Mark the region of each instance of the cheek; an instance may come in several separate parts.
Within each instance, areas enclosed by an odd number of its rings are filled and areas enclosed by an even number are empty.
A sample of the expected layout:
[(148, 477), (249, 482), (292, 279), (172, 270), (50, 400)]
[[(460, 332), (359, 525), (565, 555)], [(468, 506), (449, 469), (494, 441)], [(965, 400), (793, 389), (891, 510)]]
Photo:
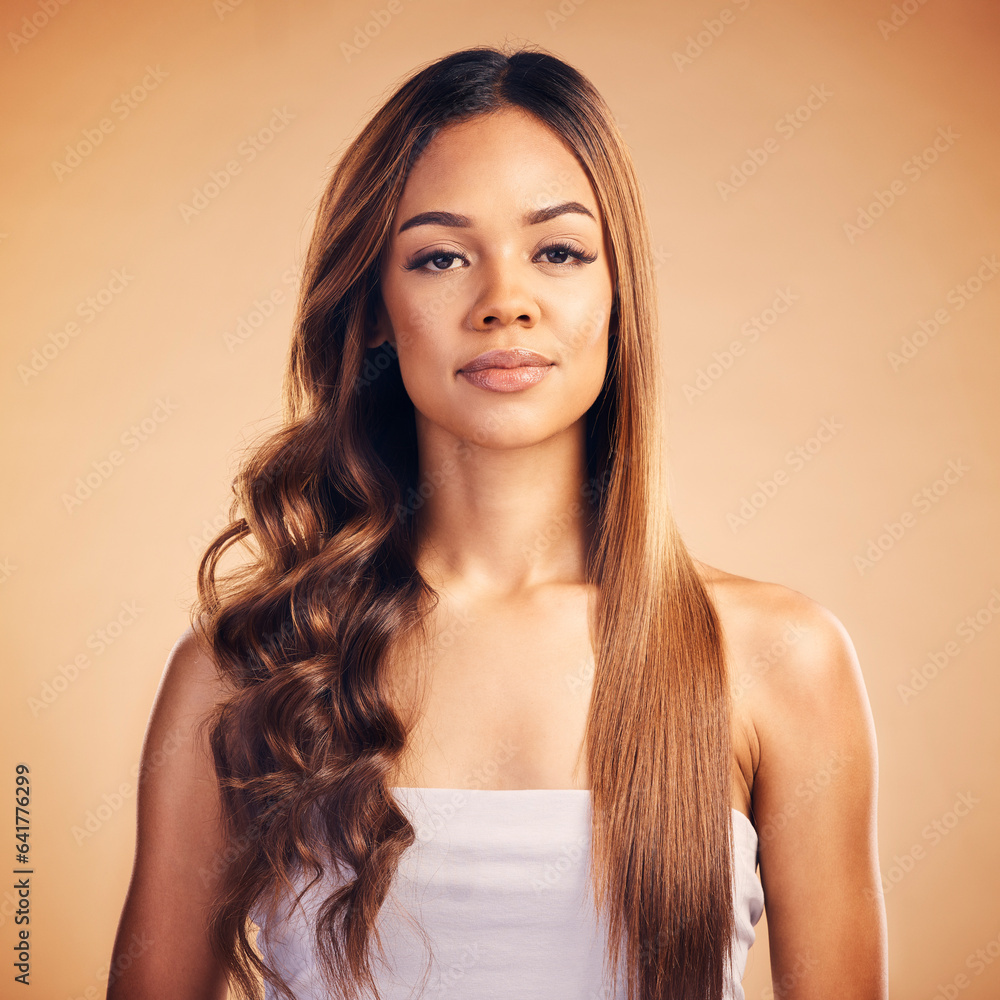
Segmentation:
[(606, 267), (600, 271), (587, 271), (585, 280), (575, 284), (572, 294), (559, 296), (558, 301), (550, 304), (557, 311), (552, 314), (559, 318), (552, 325), (568, 357), (575, 357), (580, 361), (585, 356), (593, 356), (596, 361), (606, 356), (606, 344), (613, 297), (613, 283), (610, 272)]
[(576, 305), (564, 309), (556, 332), (558, 337), (570, 356), (593, 354), (596, 358), (606, 353), (608, 328), (610, 317), (610, 295), (606, 300), (597, 296), (585, 298)]
[(460, 319), (457, 293), (443, 282), (440, 286), (412, 287), (404, 294), (390, 282), (383, 281), (382, 291), (395, 342), (401, 377), (407, 393), (419, 410), (433, 409), (442, 398), (442, 392), (457, 361), (447, 350), (454, 341), (449, 335)]
[(443, 315), (435, 316), (429, 313), (415, 312), (411, 307), (397, 329), (396, 347), (402, 380), (411, 400), (421, 409), (423, 403), (433, 406), (436, 399), (440, 399), (442, 389), (452, 374), (452, 369), (457, 363), (448, 349), (450, 341), (446, 332), (449, 319)]
[(439, 285), (420, 288), (407, 295), (401, 295), (396, 298), (392, 311), (398, 344), (402, 350), (412, 346), (414, 350), (423, 350), (425, 344), (440, 339), (441, 330), (453, 329), (462, 316), (461, 291), (453, 284), (444, 281)]
[(428, 392), (432, 392), (439, 388), (442, 380), (446, 378), (449, 372), (450, 362), (427, 341), (414, 339), (398, 352), (401, 375), (408, 390), (414, 390), (421, 386)]

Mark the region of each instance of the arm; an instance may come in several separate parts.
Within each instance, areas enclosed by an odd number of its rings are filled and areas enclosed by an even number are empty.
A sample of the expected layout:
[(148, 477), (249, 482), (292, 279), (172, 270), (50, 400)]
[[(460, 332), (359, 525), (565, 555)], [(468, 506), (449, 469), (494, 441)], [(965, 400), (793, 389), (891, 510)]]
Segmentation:
[(137, 796), (137, 835), (133, 869), (112, 953), (107, 1000), (226, 1000), (226, 977), (209, 950), (205, 909), (213, 881), (206, 876), (223, 847), (215, 773), (206, 738), (192, 729), (224, 694), (212, 659), (200, 648), (199, 640), (189, 628), (172, 648), (157, 692), (144, 739)]
[(886, 1000), (888, 995), (886, 922), (877, 848), (877, 753), (875, 729), (863, 678), (851, 640), (837, 618), (816, 603), (796, 594), (785, 615), (803, 623), (803, 633), (767, 677), (763, 716), (758, 727), (760, 759), (753, 786), (753, 806), (759, 838), (761, 880), (765, 896), (773, 987), (775, 1000)]

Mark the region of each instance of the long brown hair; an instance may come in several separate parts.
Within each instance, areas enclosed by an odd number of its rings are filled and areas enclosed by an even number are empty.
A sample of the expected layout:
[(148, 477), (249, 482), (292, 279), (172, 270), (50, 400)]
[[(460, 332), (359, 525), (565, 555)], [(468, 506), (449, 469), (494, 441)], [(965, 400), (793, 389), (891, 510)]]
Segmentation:
[[(401, 84), (344, 151), (321, 201), (305, 265), (286, 378), (284, 424), (252, 452), (235, 479), (231, 523), (211, 542), (201, 562), (192, 619), (236, 693), (207, 718), (229, 848), (219, 862), (209, 925), (212, 946), (240, 997), (259, 997), (258, 975), (291, 998), (289, 985), (253, 951), (248, 913), (274, 901), (298, 865), (319, 880), (330, 866), (344, 877), (318, 911), (315, 943), (324, 970), (342, 998), (358, 997), (366, 984), (378, 996), (370, 958), (378, 914), (402, 855), (416, 834), (390, 792), (408, 732), (387, 697), (385, 660), (400, 637), (418, 633), (435, 593), (415, 567), (413, 548), (418, 466), (414, 414), (391, 349), (365, 347), (393, 217), (410, 168), (439, 128), (508, 106), (520, 106), (555, 131), (575, 153), (595, 188), (612, 250), (615, 293), (607, 375), (600, 395), (587, 414), (587, 462), (591, 485), (585, 492), (597, 525), (586, 568), (600, 592), (594, 637), (595, 671), (584, 744), (591, 782), (593, 900), (608, 918), (607, 971), (625, 970), (629, 1000), (721, 1000), (733, 936), (729, 692), (720, 624), (702, 579), (678, 534), (665, 496), (658, 327), (648, 226), (631, 157), (608, 105), (584, 75), (543, 50), (478, 47), (449, 54), (416, 72)], [(249, 554), (240, 567), (222, 574), (219, 559), (239, 542)]]

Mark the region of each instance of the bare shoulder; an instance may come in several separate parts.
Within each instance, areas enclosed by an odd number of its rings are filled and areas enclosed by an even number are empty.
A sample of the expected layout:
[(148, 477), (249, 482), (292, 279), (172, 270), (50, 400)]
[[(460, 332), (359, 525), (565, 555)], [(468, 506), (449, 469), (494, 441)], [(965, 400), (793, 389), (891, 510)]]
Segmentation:
[[(229, 699), (234, 692), (231, 683), (219, 669), (213, 656), (200, 635), (190, 625), (177, 639), (167, 656), (151, 708), (142, 750), (142, 766), (144, 770), (160, 758), (155, 753), (157, 745), (166, 741), (183, 744), (183, 753), (201, 761), (208, 761), (207, 723), (215, 706)], [(160, 779), (169, 777), (171, 769), (163, 769)], [(214, 778), (214, 771), (202, 776)]]
[[(750, 726), (757, 744), (751, 787), (751, 817), (758, 835), (758, 857), (767, 913), (772, 978), (796, 982), (798, 996), (828, 996), (833, 982), (839, 996), (887, 997), (887, 937), (877, 846), (878, 763), (875, 727), (862, 672), (851, 638), (838, 618), (821, 604), (787, 587), (743, 578), (696, 563), (718, 610), (727, 647), (735, 714)], [(809, 965), (802, 969), (802, 956), (809, 956)]]
[(228, 698), (234, 692), (231, 683), (219, 669), (203, 638), (190, 625), (176, 640), (167, 657), (155, 698), (151, 718), (151, 723), (167, 711), (204, 715), (219, 702)]
[(859, 788), (873, 788), (877, 781), (877, 758), (874, 723), (861, 668), (852, 640), (841, 621), (826, 606), (793, 589), (779, 584), (748, 579), (695, 562), (718, 611), (727, 652), (734, 715), (750, 745), (752, 777), (747, 780), (754, 805), (759, 805), (769, 778), (784, 776), (785, 780), (805, 768), (811, 775), (844, 763), (844, 775)]
[[(137, 799), (137, 831), (132, 873), (114, 942), (108, 992), (109, 1000), (155, 999), (181, 995), (204, 1000), (221, 1000), (226, 994), (225, 976), (208, 945), (205, 911), (222, 864), (225, 846), (216, 774), (209, 745), (207, 726), (215, 706), (229, 697), (230, 689), (200, 637), (190, 628), (179, 637), (167, 657), (149, 715), (141, 752)], [(175, 960), (180, 953), (186, 958), (180, 967)]]
[(823, 687), (855, 672), (857, 661), (852, 641), (844, 626), (833, 612), (805, 594), (778, 583), (760, 581), (732, 574), (696, 561), (697, 567), (718, 611), (728, 651), (736, 695), (750, 695), (751, 689), (757, 689), (757, 702), (763, 698), (787, 700), (820, 693)]

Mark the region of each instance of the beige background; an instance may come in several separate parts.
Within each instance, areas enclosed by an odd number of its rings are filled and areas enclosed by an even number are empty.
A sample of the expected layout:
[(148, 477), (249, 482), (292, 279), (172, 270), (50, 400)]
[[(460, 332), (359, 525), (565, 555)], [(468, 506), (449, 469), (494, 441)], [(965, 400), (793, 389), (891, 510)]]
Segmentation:
[[(1000, 996), (1000, 960), (974, 970), (976, 949), (1000, 953), (996, 704), (1000, 645), (998, 539), (998, 280), (956, 293), (999, 248), (997, 100), (1000, 10), (993, 0), (914, 1), (894, 5), (888, 2), (803, 3), (787, 0), (677, 3), (537, 0), (483, 5), (401, 0), (362, 50), (343, 50), (385, 0), (335, 3), (187, 0), (150, 6), (75, 0), (51, 8), (20, 0), (3, 5), (2, 86), (3, 443), (6, 459), (0, 563), (5, 649), (2, 773), (22, 760), (32, 766), (33, 980), (39, 998), (102, 997), (109, 956), (134, 845), (135, 771), (143, 729), (168, 649), (186, 624), (198, 551), (219, 521), (240, 450), (277, 418), (295, 275), (327, 171), (352, 134), (393, 85), (416, 66), (467, 44), (527, 40), (545, 46), (589, 74), (616, 110), (644, 181), (657, 250), (675, 508), (695, 554), (730, 571), (789, 584), (828, 605), (848, 626), (861, 657), (878, 732), (881, 770), (879, 832), (889, 925), (892, 998), (937, 997), (949, 982), (964, 1000)], [(747, 965), (747, 1000), (770, 997), (765, 917)], [(843, 226), (896, 181), (893, 203), (852, 239)], [(783, 291), (793, 302), (754, 342), (740, 331)], [(241, 171), (186, 220), (181, 208), (234, 160)], [(719, 192), (751, 148), (768, 154), (738, 189)], [(0, 889), (0, 941), (8, 957), (14, 937), (10, 890)], [(105, 119), (103, 139), (76, 163), (69, 152)], [(245, 141), (269, 124), (281, 125), (250, 159)], [(65, 499), (92, 472), (98, 486), (78, 505)], [(896, 371), (890, 359), (908, 337), (916, 350)], [(945, 321), (933, 338), (919, 332), (940, 308)], [(922, 689), (906, 696), (898, 687), (923, 669)], [(976, 800), (962, 819), (950, 812), (962, 793)], [(718, 360), (735, 340), (744, 347), (725, 369)], [(776, 125), (802, 105), (800, 128)], [(266, 318), (252, 312), (270, 296), (278, 303)], [(5, 970), (0, 995), (17, 995)], [(859, 565), (871, 542), (881, 558)], [(754, 516), (734, 522), (745, 499)]]

